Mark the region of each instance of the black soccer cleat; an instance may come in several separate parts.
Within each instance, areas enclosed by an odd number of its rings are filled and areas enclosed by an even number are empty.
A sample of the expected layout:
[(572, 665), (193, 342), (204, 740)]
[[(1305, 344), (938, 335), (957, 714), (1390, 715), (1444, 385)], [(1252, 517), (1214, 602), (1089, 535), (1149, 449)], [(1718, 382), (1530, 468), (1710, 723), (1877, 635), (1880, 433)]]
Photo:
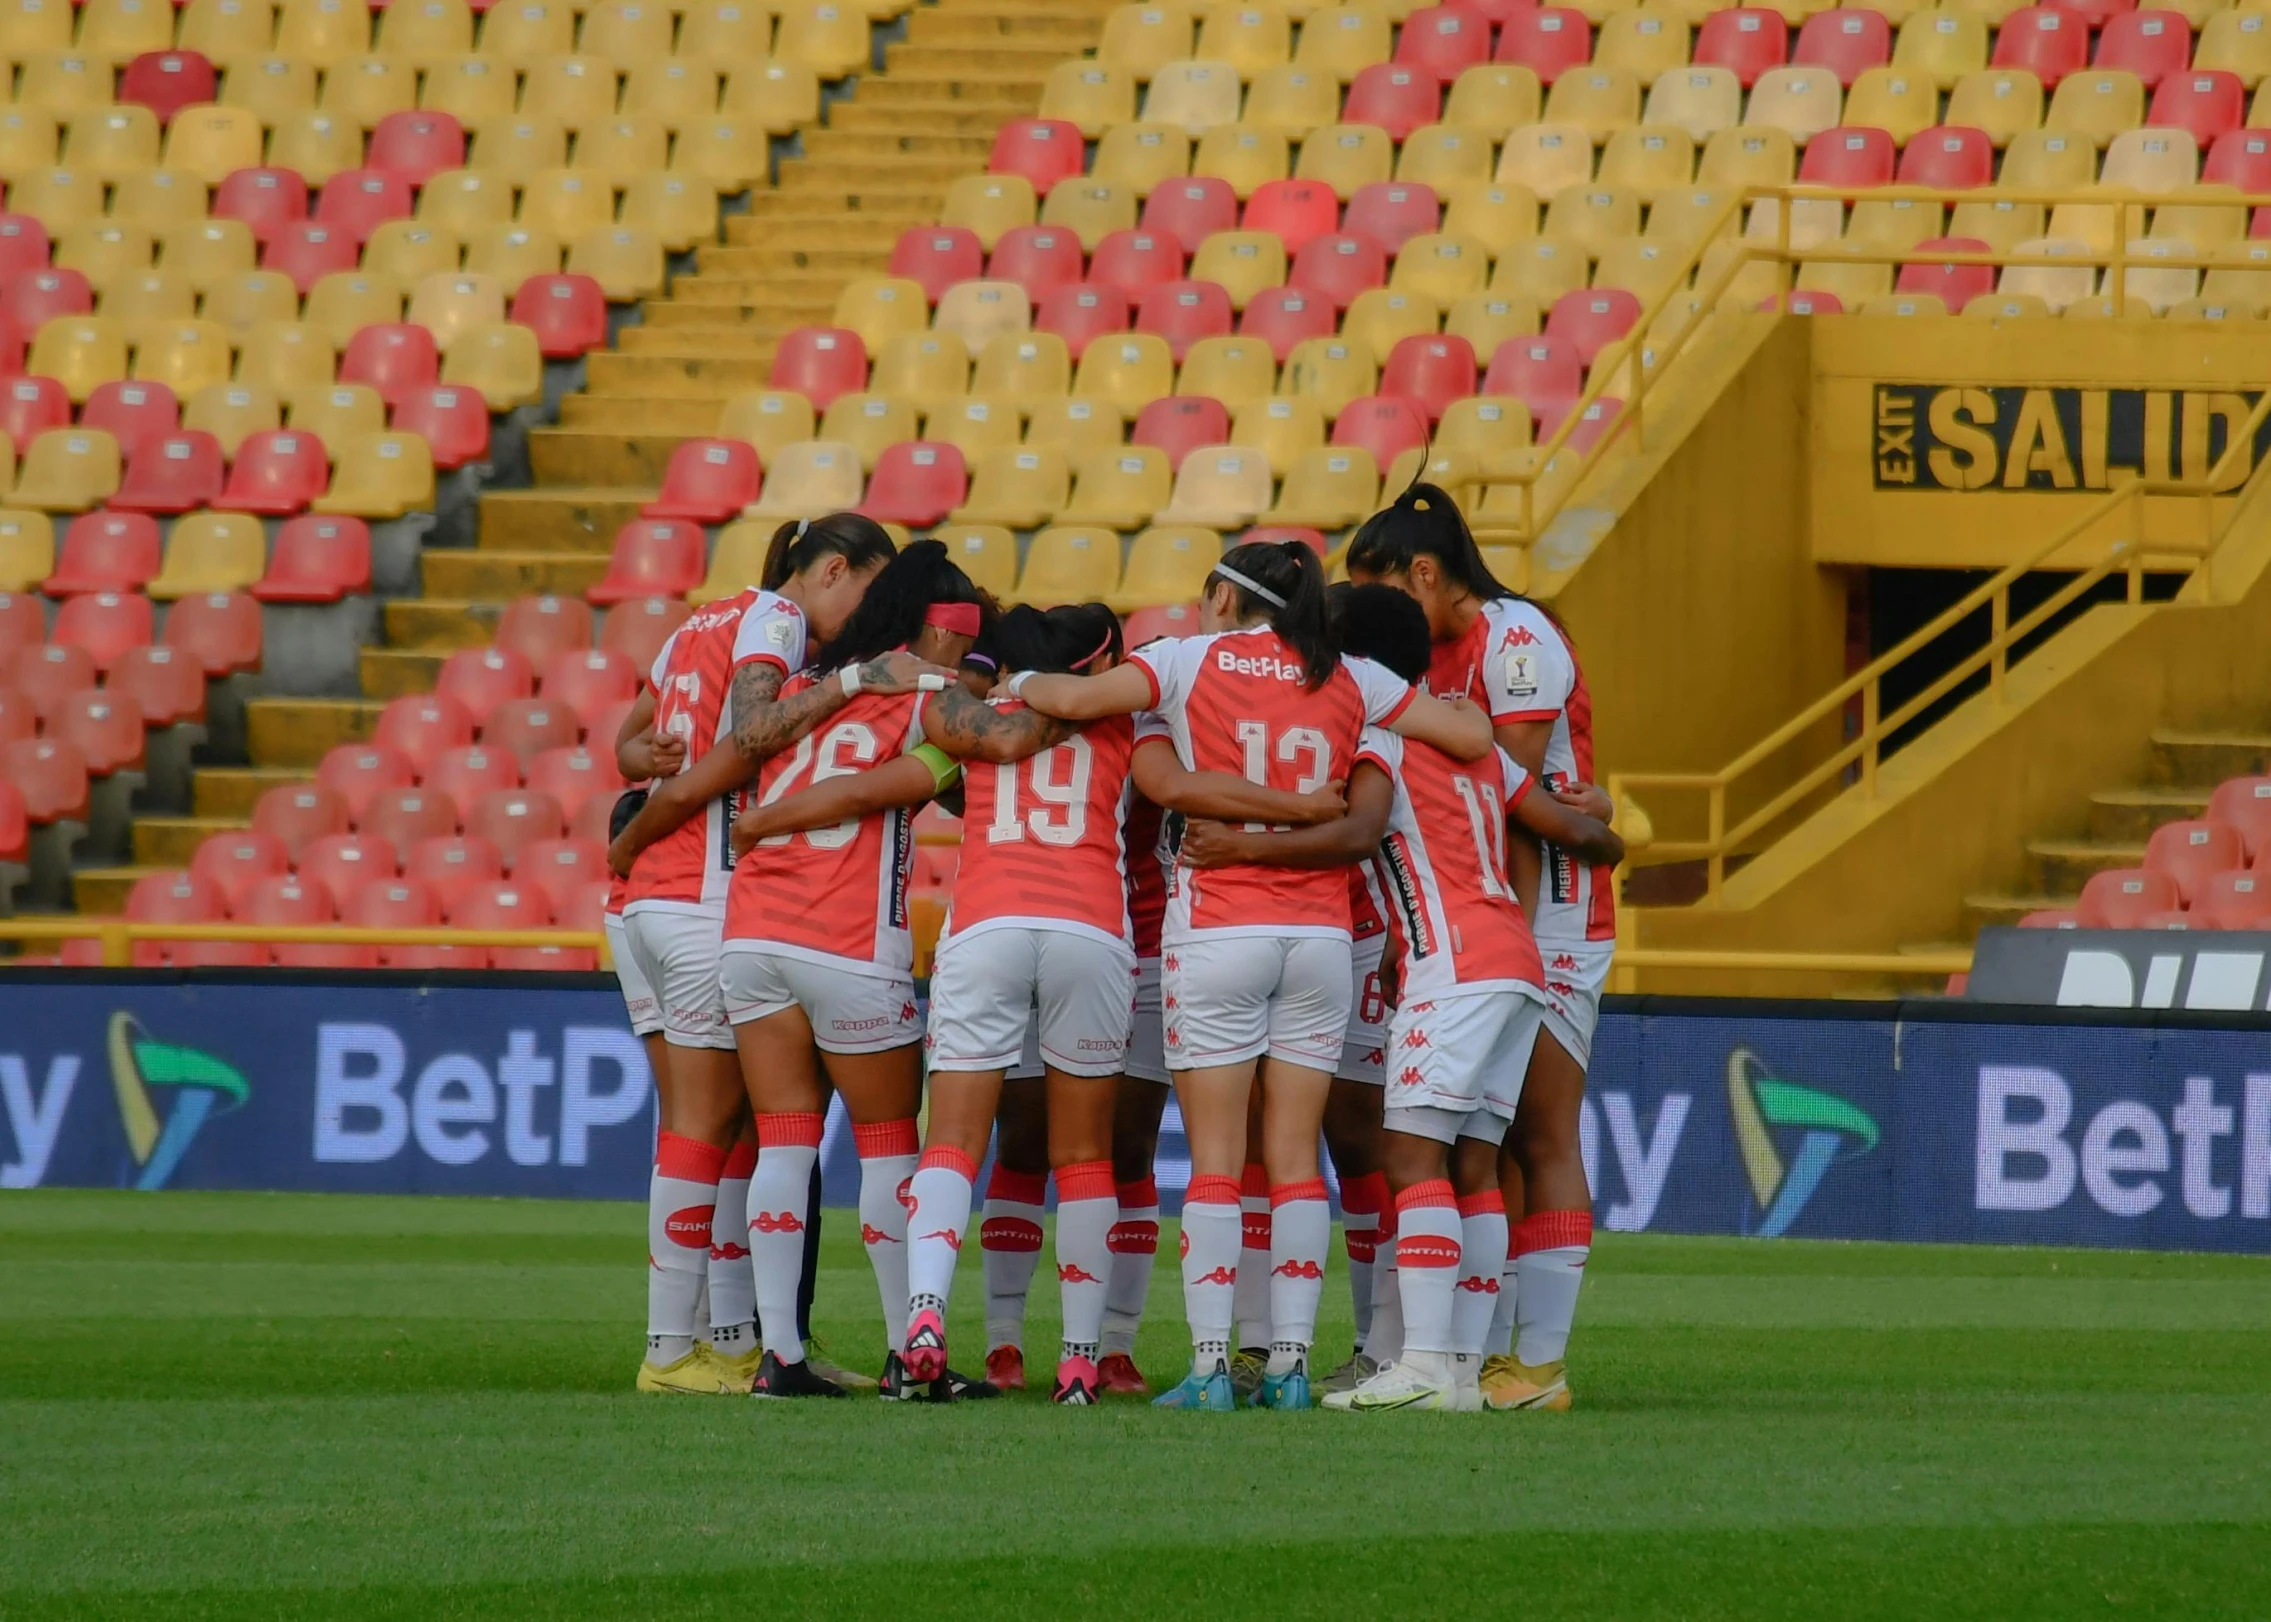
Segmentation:
[(1005, 1395), (1000, 1388), (983, 1379), (976, 1379), (948, 1368), (942, 1376), (931, 1384), (929, 1400), (941, 1402), (949, 1401), (994, 1399)]
[(842, 1398), (849, 1395), (844, 1389), (814, 1372), (805, 1360), (783, 1363), (773, 1351), (766, 1350), (748, 1393), (754, 1398), (781, 1399), (813, 1397)]

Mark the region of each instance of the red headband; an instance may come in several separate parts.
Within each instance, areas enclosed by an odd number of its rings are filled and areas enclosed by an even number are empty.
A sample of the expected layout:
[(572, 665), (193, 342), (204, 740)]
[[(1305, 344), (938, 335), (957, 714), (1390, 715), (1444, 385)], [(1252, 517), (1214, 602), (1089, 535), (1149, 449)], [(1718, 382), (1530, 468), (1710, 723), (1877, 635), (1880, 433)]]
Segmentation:
[(976, 637), (981, 631), (981, 611), (976, 603), (936, 603), (927, 608), (923, 622), (953, 634)]

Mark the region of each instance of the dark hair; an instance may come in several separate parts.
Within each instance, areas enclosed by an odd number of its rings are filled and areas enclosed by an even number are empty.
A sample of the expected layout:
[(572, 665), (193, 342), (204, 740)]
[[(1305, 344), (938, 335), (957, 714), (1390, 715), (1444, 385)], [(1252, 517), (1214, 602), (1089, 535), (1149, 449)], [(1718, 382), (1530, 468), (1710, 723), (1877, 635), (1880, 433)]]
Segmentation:
[(871, 659), (913, 642), (923, 628), (926, 612), (935, 604), (976, 604), (981, 612), (981, 640), (999, 614), (992, 598), (978, 589), (952, 560), (944, 542), (926, 538), (896, 553), (873, 580), (835, 639), (817, 653), (812, 668), (823, 671)]
[(1117, 658), (1125, 649), (1119, 616), (1101, 603), (1090, 603), (1042, 609), (1020, 604), (1003, 612), (994, 626), (986, 649), (1004, 670), (1086, 674), (1098, 656), (1108, 653)]
[(1518, 595), (1498, 581), (1490, 571), (1454, 499), (1439, 486), (1416, 481), (1386, 507), (1361, 525), (1349, 543), (1345, 561), (1349, 570), (1376, 575), (1407, 574), (1416, 556), (1434, 557), (1446, 576), (1475, 596), (1486, 600), (1514, 598)]
[(856, 512), (837, 512), (812, 521), (794, 520), (782, 524), (774, 533), (768, 547), (759, 584), (765, 590), (776, 591), (790, 579), (829, 555), (842, 556), (854, 571), (888, 561), (896, 552), (889, 533), (878, 523)]
[(1304, 669), (1304, 686), (1312, 692), (1322, 688), (1337, 666), (1339, 647), (1327, 621), (1323, 560), (1302, 540), (1281, 542), (1246, 542), (1230, 549), (1207, 579), (1207, 591), (1231, 569), (1275, 595), (1280, 601), (1272, 603), (1236, 581), (1229, 581), (1243, 617), (1266, 616), (1270, 627), (1298, 656)]
[(1345, 653), (1374, 660), (1409, 683), (1417, 684), (1427, 675), (1432, 655), (1432, 641), (1427, 617), (1417, 600), (1402, 590), (1383, 584), (1357, 585), (1344, 582), (1331, 587), (1327, 600), (1331, 622)]

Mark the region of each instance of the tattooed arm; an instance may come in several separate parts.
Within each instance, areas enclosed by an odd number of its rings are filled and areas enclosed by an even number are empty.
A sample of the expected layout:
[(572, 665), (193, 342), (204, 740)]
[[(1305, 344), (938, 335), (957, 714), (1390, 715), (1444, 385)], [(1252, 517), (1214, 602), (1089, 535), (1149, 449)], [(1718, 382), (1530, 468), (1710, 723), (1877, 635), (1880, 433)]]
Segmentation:
[(731, 834), (735, 852), (744, 853), (760, 840), (802, 830), (852, 822), (881, 811), (922, 805), (938, 792), (932, 765), (910, 754), (864, 770), (822, 780), (765, 805), (747, 805), (737, 817)]
[(1056, 745), (1078, 729), (1074, 724), (1053, 718), (1025, 705), (1004, 709), (972, 696), (958, 684), (936, 695), (924, 710), (925, 735), (933, 745), (958, 758), (1004, 763), (1022, 760)]
[(1178, 859), (1186, 866), (1196, 868), (1254, 864), (1307, 868), (1348, 866), (1371, 857), (1384, 835), (1392, 806), (1392, 783), (1385, 772), (1368, 760), (1359, 762), (1347, 788), (1347, 811), (1333, 820), (1295, 829), (1250, 830), (1220, 821), (1195, 819), (1187, 823)]
[[(750, 763), (760, 762), (797, 741), (849, 701), (841, 670), (784, 699), (779, 695), (786, 675), (776, 664), (752, 659), (733, 674), (730, 693), (735, 749)], [(949, 692), (958, 684), (958, 673), (932, 664), (902, 650), (891, 652), (857, 666), (857, 692), (900, 694), (917, 691), (925, 676), (942, 680)]]
[(610, 870), (627, 878), (640, 853), (700, 812), (712, 800), (749, 782), (756, 775), (757, 764), (741, 756), (735, 748), (714, 746), (690, 768), (656, 780), (645, 804), (608, 848)]

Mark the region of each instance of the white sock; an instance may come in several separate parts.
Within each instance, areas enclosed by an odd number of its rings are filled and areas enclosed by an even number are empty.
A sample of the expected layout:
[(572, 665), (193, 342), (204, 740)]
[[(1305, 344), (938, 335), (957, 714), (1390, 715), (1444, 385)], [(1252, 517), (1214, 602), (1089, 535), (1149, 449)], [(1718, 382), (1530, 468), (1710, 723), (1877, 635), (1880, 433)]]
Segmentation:
[(1375, 1172), (1343, 1181), (1341, 1190), (1344, 1222), (1344, 1247), (1348, 1263), (1356, 1346), (1362, 1347), (1368, 1339), (1374, 1306), (1374, 1271), (1377, 1257), (1380, 1210), (1386, 1194), (1385, 1175)]
[(1111, 1263), (1109, 1236), (1118, 1212), (1110, 1161), (1098, 1160), (1058, 1168), (1055, 1173), (1058, 1201), (1055, 1243), (1063, 1322), (1061, 1358), (1098, 1357)]
[(1398, 1233), (1394, 1203), (1391, 1198), (1380, 1211), (1374, 1272), (1373, 1312), (1362, 1350), (1377, 1365), (1395, 1361), (1402, 1351), (1404, 1334), (1400, 1274), (1396, 1264)]
[(747, 1245), (747, 1196), (757, 1154), (753, 1143), (739, 1143), (728, 1154), (721, 1173), (715, 1210), (707, 1280), (711, 1345), (727, 1355), (738, 1355), (756, 1343), (754, 1274)]
[(1044, 1239), (1046, 1176), (1007, 1169), (997, 1162), (990, 1174), (980, 1229), (986, 1296), (986, 1329), (988, 1350), (1005, 1345), (1022, 1350), (1022, 1332), (1028, 1295)]
[(1187, 1189), (1182, 1224), (1182, 1275), (1186, 1314), (1194, 1346), (1194, 1369), (1227, 1357), (1233, 1320), (1233, 1306), (1240, 1251), (1239, 1185), (1236, 1179), (1218, 1175), (1194, 1176)]
[(1511, 1355), (1518, 1303), (1518, 1268), (1514, 1257), (1510, 1253), (1503, 1261), (1499, 1293), (1496, 1301), (1485, 1347), (1486, 1355), (1501, 1356)]
[(707, 1270), (719, 1173), (727, 1155), (723, 1149), (664, 1130), (658, 1136), (649, 1196), (648, 1361), (661, 1368), (687, 1355), (693, 1345), (696, 1312)]
[(1270, 1192), (1271, 1234), (1269, 1297), (1272, 1324), (1268, 1372), (1283, 1375), (1303, 1367), (1314, 1338), (1331, 1230), (1328, 1192), (1321, 1178), (1312, 1179), (1278, 1186)]
[(1460, 1259), (1461, 1231), (1455, 1196), (1447, 1179), (1437, 1178), (1408, 1187), (1396, 1196), (1397, 1260), (1404, 1325), (1402, 1360), (1411, 1360), (1414, 1353), (1434, 1354), (1448, 1366), (1454, 1284)]
[(972, 1204), (975, 1167), (967, 1154), (949, 1144), (924, 1149), (910, 1186), (913, 1207), (908, 1220), (909, 1319), (924, 1309), (945, 1313)]
[(1241, 1240), (1234, 1305), (1238, 1349), (1265, 1349), (1272, 1339), (1270, 1298), (1271, 1262), (1271, 1213), (1267, 1172), (1260, 1163), (1245, 1166), (1240, 1186)]
[(907, 1186), (916, 1169), (920, 1148), (916, 1121), (912, 1118), (853, 1126), (854, 1137), (861, 1167), (860, 1210), (863, 1239), (879, 1291), (887, 1348), (898, 1351), (905, 1343), (909, 1294), (907, 1237), (909, 1200)]
[(1551, 1211), (1525, 1217), (1516, 1234), (1518, 1286), (1516, 1359), (1532, 1367), (1564, 1360), (1590, 1248), (1593, 1221), (1589, 1212)]
[(1480, 1359), (1501, 1289), (1500, 1277), (1507, 1247), (1507, 1222), (1501, 1194), (1495, 1187), (1483, 1193), (1459, 1199), (1458, 1208), (1461, 1220), (1461, 1264), (1456, 1282), (1452, 1322), (1452, 1351), (1463, 1358)]
[(1147, 1177), (1137, 1182), (1116, 1185), (1117, 1217), (1108, 1236), (1111, 1265), (1100, 1345), (1102, 1355), (1131, 1355), (1143, 1317), (1155, 1263), (1159, 1226), (1158, 1194), (1155, 1179)]
[(801, 1362), (806, 1354), (798, 1328), (797, 1301), (802, 1278), (806, 1211), (809, 1187), (822, 1139), (824, 1118), (820, 1113), (759, 1114), (756, 1124), (760, 1147), (748, 1197), (748, 1229), (759, 1322), (765, 1346), (783, 1363)]

